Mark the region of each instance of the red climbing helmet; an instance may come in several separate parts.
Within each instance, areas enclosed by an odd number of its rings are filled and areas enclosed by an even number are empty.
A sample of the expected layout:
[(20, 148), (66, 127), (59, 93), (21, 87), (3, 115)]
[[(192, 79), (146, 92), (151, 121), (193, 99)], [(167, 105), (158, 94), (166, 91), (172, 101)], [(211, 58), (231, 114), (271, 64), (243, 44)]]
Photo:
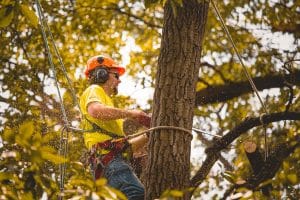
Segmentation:
[(85, 73), (86, 78), (89, 78), (89, 75), (91, 71), (97, 67), (100, 67), (113, 68), (117, 70), (119, 75), (121, 76), (122, 75), (125, 73), (125, 68), (116, 64), (114, 60), (109, 57), (104, 56), (100, 55), (90, 58), (87, 62), (87, 65), (84, 73)]

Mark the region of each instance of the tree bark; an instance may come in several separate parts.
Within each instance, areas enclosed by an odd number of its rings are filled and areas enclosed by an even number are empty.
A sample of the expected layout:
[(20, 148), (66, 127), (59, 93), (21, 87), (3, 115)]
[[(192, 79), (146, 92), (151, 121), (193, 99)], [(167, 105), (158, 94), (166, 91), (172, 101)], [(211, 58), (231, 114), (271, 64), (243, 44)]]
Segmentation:
[[(161, 45), (161, 50), (158, 62), (158, 68), (154, 98), (152, 124), (153, 127), (163, 125), (181, 127), (191, 130), (192, 126), (193, 113), (195, 104), (195, 90), (198, 77), (200, 62), (202, 42), (208, 9), (208, 3), (203, 0), (201, 4), (196, 0), (185, 0), (182, 7), (177, 8), (175, 17), (169, 0), (164, 7), (164, 22)], [(191, 186), (189, 182), (191, 136), (182, 131), (168, 129), (170, 130), (158, 130), (150, 134), (149, 145), (149, 154), (145, 185), (146, 191), (145, 198), (151, 200), (159, 197), (165, 190), (170, 189), (184, 190)], [(182, 199), (188, 199), (189, 195), (186, 193)]]
[(254, 174), (260, 173), (259, 172), (264, 163), (264, 160), (262, 155), (259, 150), (257, 146), (253, 141), (248, 140), (244, 142), (244, 149), (247, 157), (249, 161), (252, 168)]
[[(252, 140), (248, 140), (244, 142), (244, 149), (247, 157), (250, 163), (254, 175), (255, 175), (259, 174), (262, 168), (265, 163), (263, 156), (255, 142), (251, 141)], [(270, 191), (272, 188), (272, 184), (267, 184), (261, 188), (261, 190), (264, 195), (269, 197), (270, 195)]]

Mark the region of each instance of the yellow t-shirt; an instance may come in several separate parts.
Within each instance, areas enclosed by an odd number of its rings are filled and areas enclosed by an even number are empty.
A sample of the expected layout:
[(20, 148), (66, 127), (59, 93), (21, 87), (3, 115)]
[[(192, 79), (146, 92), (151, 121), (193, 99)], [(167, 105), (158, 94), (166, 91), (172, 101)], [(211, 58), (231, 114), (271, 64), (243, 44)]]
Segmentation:
[[(124, 136), (123, 127), (123, 120), (121, 119), (105, 121), (102, 121), (98, 119), (92, 117), (88, 114), (87, 109), (88, 104), (92, 102), (98, 102), (104, 105), (111, 106), (109, 107), (114, 107), (112, 100), (105, 92), (101, 86), (97, 85), (91, 85), (85, 90), (80, 98), (80, 107), (84, 116), (84, 118), (82, 121), (81, 125), (84, 130), (89, 130), (93, 129), (93, 128), (92, 124), (85, 119), (86, 118), (90, 121), (96, 124), (100, 127), (105, 130), (116, 134), (120, 136)], [(88, 132), (84, 133), (84, 140), (85, 144), (89, 150), (95, 143), (102, 142), (106, 140), (111, 139), (112, 138), (104, 133), (103, 133), (95, 131), (96, 132)]]

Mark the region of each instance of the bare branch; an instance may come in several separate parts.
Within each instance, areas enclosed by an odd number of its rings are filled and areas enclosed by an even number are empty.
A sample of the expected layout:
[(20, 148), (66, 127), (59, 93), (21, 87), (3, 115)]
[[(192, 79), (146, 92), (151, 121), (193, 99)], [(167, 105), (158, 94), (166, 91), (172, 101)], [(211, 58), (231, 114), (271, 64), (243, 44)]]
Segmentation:
[(217, 67), (210, 64), (208, 62), (204, 62), (200, 64), (202, 65), (200, 66), (205, 66), (214, 70), (221, 78), (224, 82), (231, 82), (226, 78), (225, 77), (221, 71), (216, 68)]
[(292, 153), (293, 153), (296, 148), (300, 146), (300, 141), (299, 141), (295, 144), (290, 146), (288, 143), (283, 143), (276, 146), (276, 147), (271, 153), (268, 158), (264, 163), (259, 173), (255, 174), (254, 174), (248, 179), (246, 183), (237, 186), (237, 188), (241, 187), (245, 187), (250, 189), (254, 189), (257, 187), (263, 182), (274, 177), (276, 173), (279, 169), (284, 159), (285, 159)]
[[(200, 185), (207, 175), (212, 167), (219, 158), (220, 152), (222, 150), (223, 150), (236, 139), (241, 135), (249, 130), (253, 128), (261, 125), (260, 119), (261, 118), (258, 117), (254, 118), (247, 118), (241, 123), (232, 130), (225, 135), (220, 139), (215, 142), (212, 146), (207, 148), (205, 152), (206, 152), (207, 156), (206, 159), (201, 167), (195, 175), (191, 180), (191, 186), (196, 187)], [(278, 113), (274, 113), (270, 114), (264, 116), (264, 123), (267, 124), (284, 120), (300, 120), (300, 113), (298, 112), (282, 112)]]
[[(196, 106), (199, 106), (212, 103), (224, 102), (239, 96), (249, 93), (253, 92), (251, 87), (248, 81), (242, 81), (240, 82), (234, 82), (222, 85), (214, 85), (201, 90), (196, 93)], [(253, 79), (254, 82), (257, 87), (257, 89), (261, 91), (261, 90), (273, 88), (282, 88), (286, 86), (285, 81), (293, 85), (300, 85), (300, 70), (296, 70), (292, 73), (287, 75), (273, 75), (262, 77), (257, 77)]]

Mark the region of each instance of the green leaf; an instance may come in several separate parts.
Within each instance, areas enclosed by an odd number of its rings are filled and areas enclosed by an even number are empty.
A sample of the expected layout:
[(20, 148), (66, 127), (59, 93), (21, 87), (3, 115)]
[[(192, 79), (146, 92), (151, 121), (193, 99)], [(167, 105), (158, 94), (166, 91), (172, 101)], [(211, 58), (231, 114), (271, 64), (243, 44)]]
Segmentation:
[(12, 173), (6, 172), (0, 172), (0, 181), (7, 180), (12, 180), (14, 176)]
[(12, 130), (7, 128), (6, 128), (3, 133), (3, 139), (8, 142), (10, 143), (14, 143), (14, 137), (15, 139), (14, 135), (15, 136)]
[(154, 4), (158, 2), (158, 0), (145, 0), (145, 7), (148, 8)]
[(19, 130), (19, 135), (20, 133), (23, 137), (23, 139), (28, 139), (33, 133), (34, 129), (34, 125), (32, 121), (27, 121), (29, 122), (24, 122), (24, 123), (20, 125)]
[(39, 27), (38, 26), (38, 22), (39, 24), (38, 18), (35, 13), (29, 6), (22, 4), (21, 7), (21, 11), (23, 14), (28, 20), (30, 25), (34, 27), (35, 28)]
[(9, 5), (13, 3), (11, 0), (2, 0), (1, 3), (2, 7), (3, 6)]
[(55, 164), (59, 164), (63, 163), (67, 161), (68, 160), (59, 155), (48, 152), (43, 152), (42, 154), (42, 158), (51, 162)]
[(296, 174), (289, 174), (288, 173), (287, 178), (292, 184), (296, 184), (298, 182), (298, 178)]
[(0, 28), (4, 28), (11, 24), (12, 21), (14, 16), (14, 12), (11, 6), (6, 6), (8, 7), (2, 8), (0, 10)]
[(96, 186), (102, 186), (106, 185), (107, 181), (105, 178), (102, 178), (96, 181)]
[(41, 154), (42, 158), (51, 162), (55, 164), (59, 164), (63, 163), (67, 161), (67, 159), (57, 154), (56, 154), (54, 149), (48, 146), (49, 147), (45, 146), (47, 147), (42, 147), (38, 150), (42, 152)]
[(171, 190), (170, 193), (171, 196), (174, 197), (183, 197), (183, 192), (178, 190)]
[(183, 197), (184, 192), (179, 190), (166, 190), (165, 193), (164, 191), (161, 197), (161, 198), (172, 197)]

